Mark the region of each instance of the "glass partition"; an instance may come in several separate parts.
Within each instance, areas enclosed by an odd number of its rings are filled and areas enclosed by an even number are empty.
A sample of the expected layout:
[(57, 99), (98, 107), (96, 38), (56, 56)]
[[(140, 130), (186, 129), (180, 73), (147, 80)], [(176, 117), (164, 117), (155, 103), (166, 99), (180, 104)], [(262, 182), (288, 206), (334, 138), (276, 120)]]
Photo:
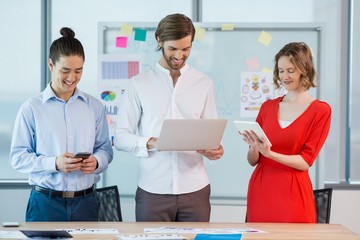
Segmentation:
[(21, 104), (28, 98), (40, 92), (41, 88), (41, 27), (41, 0), (1, 0), (0, 15), (1, 42), (0, 47), (1, 56), (0, 63), (1, 68), (0, 87), (0, 174), (0, 180), (9, 179), (26, 179), (27, 175), (17, 172), (11, 168), (9, 160), (9, 152), (14, 121), (18, 110)]

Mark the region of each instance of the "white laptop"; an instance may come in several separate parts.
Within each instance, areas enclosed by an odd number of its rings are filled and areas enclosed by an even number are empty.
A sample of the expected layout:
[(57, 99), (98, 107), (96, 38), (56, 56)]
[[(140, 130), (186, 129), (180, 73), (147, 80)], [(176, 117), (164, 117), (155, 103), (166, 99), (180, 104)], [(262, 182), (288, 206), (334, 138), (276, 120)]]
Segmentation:
[(227, 119), (165, 119), (162, 126), (156, 149), (158, 151), (184, 151), (203, 150), (218, 149), (227, 123)]

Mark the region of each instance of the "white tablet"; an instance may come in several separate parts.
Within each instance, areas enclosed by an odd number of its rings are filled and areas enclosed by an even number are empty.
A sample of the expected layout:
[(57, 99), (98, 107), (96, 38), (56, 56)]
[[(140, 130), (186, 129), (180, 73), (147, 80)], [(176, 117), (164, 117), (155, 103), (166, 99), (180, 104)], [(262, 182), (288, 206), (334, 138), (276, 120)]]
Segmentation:
[(165, 119), (163, 123), (162, 127), (156, 148), (157, 151), (184, 151), (203, 150), (218, 149), (220, 145), (227, 122), (227, 119)]
[(251, 130), (257, 135), (260, 140), (263, 138), (261, 137), (265, 137), (265, 138), (271, 146), (272, 146), (271, 142), (269, 140), (263, 130), (257, 122), (249, 121), (239, 121), (235, 120), (234, 123), (237, 129), (240, 133)]

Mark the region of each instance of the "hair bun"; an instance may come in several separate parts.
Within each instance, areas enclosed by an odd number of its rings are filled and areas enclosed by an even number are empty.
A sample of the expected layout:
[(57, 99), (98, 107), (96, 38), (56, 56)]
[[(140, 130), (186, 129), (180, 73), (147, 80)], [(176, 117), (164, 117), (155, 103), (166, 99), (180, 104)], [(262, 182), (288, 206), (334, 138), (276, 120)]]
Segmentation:
[(60, 33), (63, 37), (67, 37), (74, 38), (75, 36), (75, 34), (73, 30), (67, 27), (63, 27), (62, 29), (61, 27)]

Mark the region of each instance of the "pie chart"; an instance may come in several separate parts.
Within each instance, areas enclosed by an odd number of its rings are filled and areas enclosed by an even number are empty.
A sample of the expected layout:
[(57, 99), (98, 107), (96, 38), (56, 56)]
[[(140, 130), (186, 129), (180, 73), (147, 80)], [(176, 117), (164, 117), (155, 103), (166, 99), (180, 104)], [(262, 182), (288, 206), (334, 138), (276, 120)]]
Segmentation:
[(116, 93), (112, 91), (105, 91), (101, 93), (101, 99), (105, 101), (113, 101), (116, 97)]

